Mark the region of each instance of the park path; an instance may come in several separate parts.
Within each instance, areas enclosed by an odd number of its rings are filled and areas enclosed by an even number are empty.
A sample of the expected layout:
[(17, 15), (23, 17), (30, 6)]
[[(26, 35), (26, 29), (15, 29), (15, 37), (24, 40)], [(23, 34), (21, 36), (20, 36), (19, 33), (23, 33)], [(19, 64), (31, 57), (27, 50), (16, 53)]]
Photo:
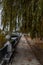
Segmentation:
[(14, 59), (12, 65), (41, 65), (36, 58), (33, 52), (32, 51), (32, 50), (28, 44), (24, 36), (22, 36), (19, 43), (18, 44), (17, 48), (16, 49), (16, 55), (15, 53)]

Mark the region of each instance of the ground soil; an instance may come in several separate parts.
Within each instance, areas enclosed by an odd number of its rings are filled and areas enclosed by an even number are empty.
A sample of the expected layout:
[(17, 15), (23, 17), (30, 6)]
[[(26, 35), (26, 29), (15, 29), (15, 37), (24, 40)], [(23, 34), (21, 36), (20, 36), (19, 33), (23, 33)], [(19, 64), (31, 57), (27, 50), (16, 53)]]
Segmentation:
[(32, 50), (30, 46), (27, 42), (27, 41), (24, 36), (22, 36), (19, 43), (18, 44), (17, 48), (16, 49), (16, 53), (15, 53), (12, 65), (41, 65), (39, 61), (37, 59)]
[(33, 40), (30, 38), (26, 36), (27, 41), (28, 43), (31, 47), (31, 48), (33, 51), (36, 57), (42, 65), (43, 65), (43, 41), (38, 39), (38, 38)]

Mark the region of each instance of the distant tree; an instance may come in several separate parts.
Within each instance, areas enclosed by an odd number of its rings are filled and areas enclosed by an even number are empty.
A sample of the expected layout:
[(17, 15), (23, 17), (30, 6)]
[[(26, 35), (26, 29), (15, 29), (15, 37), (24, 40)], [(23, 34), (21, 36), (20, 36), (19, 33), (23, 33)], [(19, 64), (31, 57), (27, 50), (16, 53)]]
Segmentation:
[[(43, 35), (43, 0), (5, 0), (7, 1), (3, 0), (3, 8), (4, 14), (2, 19), (4, 28), (7, 26), (8, 27), (7, 25), (9, 24), (10, 26), (10, 30), (11, 32), (14, 28), (16, 31), (16, 26), (17, 22), (16, 24), (17, 20), (17, 15), (18, 17), (18, 25), (20, 28), (20, 31), (24, 33), (30, 33), (30, 34), (32, 38), (37, 37), (41, 37), (42, 39)], [(22, 26), (20, 27), (20, 20), (21, 22)], [(22, 18), (21, 17), (22, 14)], [(22, 22), (21, 20), (22, 19)]]

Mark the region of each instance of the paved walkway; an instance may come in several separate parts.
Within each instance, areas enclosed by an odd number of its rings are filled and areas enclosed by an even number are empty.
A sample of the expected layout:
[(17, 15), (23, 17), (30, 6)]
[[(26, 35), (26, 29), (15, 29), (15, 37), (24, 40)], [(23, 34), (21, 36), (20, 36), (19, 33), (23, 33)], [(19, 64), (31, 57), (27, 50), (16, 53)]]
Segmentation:
[(23, 35), (17, 47), (16, 51), (17, 53), (15, 55), (14, 60), (12, 64), (13, 65), (41, 65), (36, 58), (33, 53), (30, 47), (26, 41), (26, 39), (24, 37)]

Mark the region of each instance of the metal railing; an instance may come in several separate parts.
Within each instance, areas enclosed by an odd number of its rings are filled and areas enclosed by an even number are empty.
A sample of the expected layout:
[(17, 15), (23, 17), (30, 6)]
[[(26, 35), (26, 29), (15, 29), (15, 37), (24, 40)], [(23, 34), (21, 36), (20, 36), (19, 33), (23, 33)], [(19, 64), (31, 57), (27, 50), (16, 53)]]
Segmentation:
[[(11, 41), (11, 44), (12, 44), (12, 50), (14, 51), (12, 53), (11, 52), (9, 58), (7, 57), (8, 56), (8, 53), (7, 53), (7, 46), (2, 48), (2, 49), (0, 49), (0, 65), (2, 65), (2, 63), (3, 61), (6, 61), (7, 64), (7, 61), (8, 61), (8, 65), (11, 59), (13, 59), (14, 57), (13, 58), (15, 51), (14, 52), (15, 48), (17, 46), (17, 44), (20, 39), (20, 37), (18, 37), (16, 39), (14, 39)], [(5, 58), (3, 59), (3, 58)], [(3, 60), (3, 61), (2, 60)]]
[(4, 62), (4, 58), (7, 53), (7, 46), (6, 46), (0, 49), (0, 65), (3, 65)]

